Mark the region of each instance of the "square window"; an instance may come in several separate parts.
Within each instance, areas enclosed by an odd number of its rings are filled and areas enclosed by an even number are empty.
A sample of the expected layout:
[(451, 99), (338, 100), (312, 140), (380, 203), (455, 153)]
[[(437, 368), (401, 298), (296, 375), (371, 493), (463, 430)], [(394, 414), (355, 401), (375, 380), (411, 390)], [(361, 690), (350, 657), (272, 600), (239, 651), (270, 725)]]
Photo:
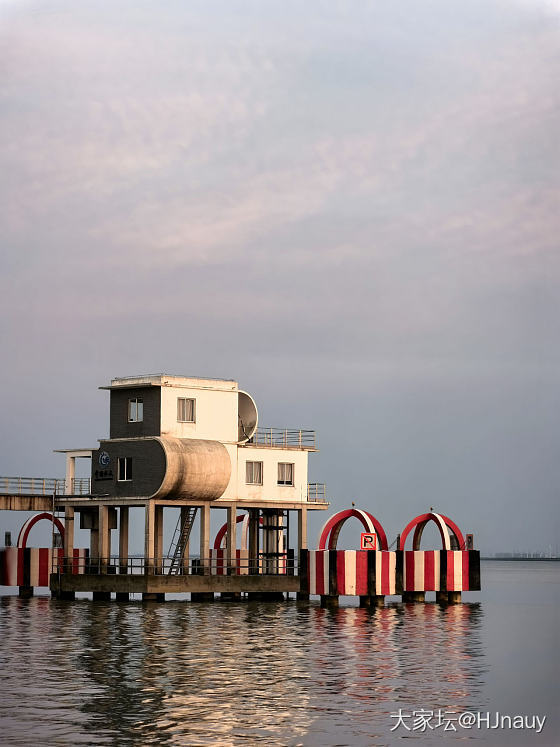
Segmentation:
[(277, 484), (281, 485), (294, 486), (294, 463), (278, 463), (278, 479)]
[(196, 415), (195, 408), (195, 399), (185, 398), (177, 398), (177, 422), (189, 422), (193, 423), (196, 422), (195, 415)]
[(252, 462), (248, 461), (246, 464), (246, 483), (250, 484), (263, 485), (263, 462)]
[(143, 422), (143, 398), (135, 398), (128, 401), (128, 422)]
[(119, 457), (118, 460), (118, 481), (132, 481), (132, 459), (129, 457)]

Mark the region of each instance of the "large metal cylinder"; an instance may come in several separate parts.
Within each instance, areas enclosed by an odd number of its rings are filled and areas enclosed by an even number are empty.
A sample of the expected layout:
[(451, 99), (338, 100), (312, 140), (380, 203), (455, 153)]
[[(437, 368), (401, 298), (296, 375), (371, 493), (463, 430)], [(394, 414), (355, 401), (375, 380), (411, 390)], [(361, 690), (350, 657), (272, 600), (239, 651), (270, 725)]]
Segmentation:
[(160, 486), (152, 497), (161, 498), (170, 496), (179, 499), (215, 500), (223, 494), (229, 482), (231, 471), (231, 461), (227, 450), (220, 442), (200, 439), (182, 439), (171, 437), (156, 437), (165, 454), (166, 464), (165, 474)]

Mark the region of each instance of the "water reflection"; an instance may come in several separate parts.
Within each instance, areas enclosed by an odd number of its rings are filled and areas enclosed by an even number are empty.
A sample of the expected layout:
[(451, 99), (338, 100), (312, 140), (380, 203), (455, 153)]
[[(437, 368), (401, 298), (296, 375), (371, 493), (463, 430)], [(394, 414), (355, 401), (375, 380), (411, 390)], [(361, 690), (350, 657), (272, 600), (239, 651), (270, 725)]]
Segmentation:
[(373, 611), (352, 607), (329, 611), (312, 604), (192, 604), (176, 601), (163, 604), (81, 602), (69, 603), (38, 599), (24, 601), (12, 597), (1, 600), (2, 645), (6, 661), (3, 691), (8, 694), (1, 706), (3, 740), (11, 744), (29, 744), (40, 740), (67, 743), (271, 745), (387, 744), (392, 713), (399, 708), (457, 711), (483, 708), (482, 685), (485, 662), (481, 632), (483, 613), (480, 605), (390, 605)]

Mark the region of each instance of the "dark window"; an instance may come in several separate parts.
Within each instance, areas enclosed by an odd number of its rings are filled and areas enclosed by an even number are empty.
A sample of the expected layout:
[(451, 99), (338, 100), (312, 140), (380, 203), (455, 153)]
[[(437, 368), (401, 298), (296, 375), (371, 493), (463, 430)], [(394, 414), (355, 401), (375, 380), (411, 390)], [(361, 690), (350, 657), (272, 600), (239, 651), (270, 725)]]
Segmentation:
[(278, 463), (278, 485), (284, 485), (293, 486), (294, 482), (294, 463)]
[(132, 480), (132, 458), (128, 457), (119, 457), (118, 460), (118, 481), (128, 481)]
[(259, 461), (259, 462), (248, 461), (246, 464), (246, 483), (250, 484), (263, 485), (263, 463)]
[(195, 401), (195, 399), (187, 398), (177, 398), (177, 418), (178, 422), (196, 422)]
[(135, 398), (133, 399), (129, 399), (128, 404), (128, 422), (143, 422), (143, 399), (139, 398)]

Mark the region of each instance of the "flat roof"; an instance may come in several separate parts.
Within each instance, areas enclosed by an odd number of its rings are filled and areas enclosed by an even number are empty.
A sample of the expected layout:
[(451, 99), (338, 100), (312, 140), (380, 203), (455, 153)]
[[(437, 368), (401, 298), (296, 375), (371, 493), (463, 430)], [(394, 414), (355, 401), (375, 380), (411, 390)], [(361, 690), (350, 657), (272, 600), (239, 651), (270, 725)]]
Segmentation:
[(207, 377), (183, 376), (162, 373), (154, 374), (120, 377), (112, 378), (110, 385), (98, 387), (99, 389), (110, 390), (123, 388), (124, 389), (147, 387), (180, 386), (185, 386), (209, 388), (217, 388), (217, 385), (224, 384), (228, 384), (228, 390), (238, 390), (238, 383), (234, 379), (228, 379)]

